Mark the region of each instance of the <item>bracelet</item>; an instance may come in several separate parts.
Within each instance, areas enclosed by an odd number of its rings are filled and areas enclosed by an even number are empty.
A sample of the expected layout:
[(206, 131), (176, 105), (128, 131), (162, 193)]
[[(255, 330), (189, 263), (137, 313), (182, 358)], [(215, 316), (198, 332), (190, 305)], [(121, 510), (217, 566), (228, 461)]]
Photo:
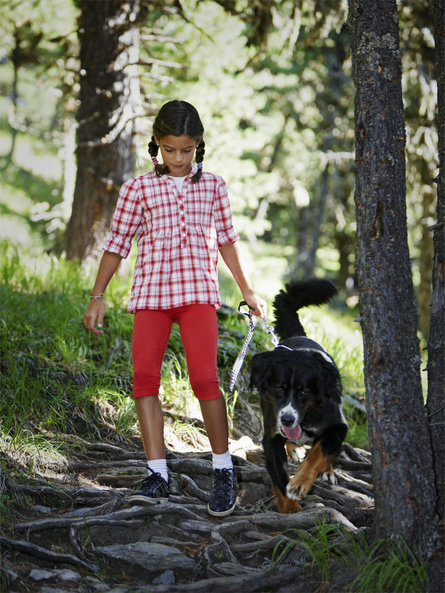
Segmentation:
[(100, 293), (100, 294), (94, 296), (90, 296), (89, 299), (92, 300), (96, 300), (103, 299), (104, 295), (104, 293)]

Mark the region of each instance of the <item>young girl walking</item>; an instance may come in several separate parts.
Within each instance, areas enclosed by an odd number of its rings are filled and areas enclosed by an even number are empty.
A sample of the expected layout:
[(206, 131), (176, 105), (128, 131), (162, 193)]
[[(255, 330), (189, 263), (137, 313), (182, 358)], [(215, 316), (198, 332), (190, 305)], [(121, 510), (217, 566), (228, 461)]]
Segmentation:
[[(127, 257), (136, 233), (138, 250), (128, 311), (134, 314), (132, 346), (133, 366), (133, 393), (148, 469), (148, 476), (143, 480), (139, 490), (128, 498), (131, 504), (148, 504), (168, 501), (169, 481), (165, 452), (162, 408), (158, 397), (162, 363), (173, 322), (178, 322), (185, 352), (190, 383), (199, 402), (212, 451), (213, 469), (213, 485), (207, 511), (213, 516), (229, 515), (235, 507), (236, 493), (233, 465), (228, 448), (228, 426), (225, 402), (220, 392), (217, 374), (217, 325), (216, 310), (220, 305), (217, 274), (218, 250), (238, 285), (243, 297), (257, 317), (264, 315), (266, 310), (265, 302), (255, 294), (243, 269), (236, 242), (240, 238), (233, 227), (226, 185), (222, 178), (203, 170), (203, 160), (205, 152), (204, 129), (197, 110), (186, 101), (170, 101), (161, 108), (155, 120), (149, 150), (155, 170), (128, 181), (122, 186), (94, 286), (84, 318), (84, 327), (96, 334), (101, 334), (105, 311), (103, 299), (104, 293), (122, 258)], [(156, 159), (160, 148), (162, 164)], [(197, 166), (191, 165), (195, 154)]]

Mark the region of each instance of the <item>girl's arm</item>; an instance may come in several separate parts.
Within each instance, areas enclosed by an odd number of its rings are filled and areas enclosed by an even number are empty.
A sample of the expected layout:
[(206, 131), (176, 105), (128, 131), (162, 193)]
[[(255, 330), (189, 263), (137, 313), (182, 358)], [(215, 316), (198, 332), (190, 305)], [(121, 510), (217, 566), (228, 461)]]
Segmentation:
[[(94, 286), (90, 296), (96, 296), (104, 293), (110, 281), (117, 269), (123, 257), (113, 252), (105, 251), (102, 257)], [(105, 312), (105, 308), (103, 298), (90, 300), (84, 316), (83, 323), (86, 328), (96, 334), (102, 334), (103, 332), (100, 328), (102, 327)]]
[(238, 247), (236, 242), (224, 245), (218, 249), (220, 253), (241, 291), (243, 298), (252, 309), (254, 314), (260, 317), (266, 315), (266, 305), (265, 301), (256, 295), (243, 269), (240, 258)]

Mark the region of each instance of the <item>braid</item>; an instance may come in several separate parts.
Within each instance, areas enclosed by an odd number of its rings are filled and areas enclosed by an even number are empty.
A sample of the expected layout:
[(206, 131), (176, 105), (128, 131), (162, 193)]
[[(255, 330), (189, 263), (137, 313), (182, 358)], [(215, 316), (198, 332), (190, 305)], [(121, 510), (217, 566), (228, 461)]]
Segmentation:
[(196, 149), (195, 158), (198, 168), (197, 172), (193, 175), (191, 179), (193, 183), (197, 183), (200, 179), (202, 175), (202, 171), (203, 161), (205, 153), (205, 142), (201, 139)]
[(158, 163), (157, 156), (159, 148), (158, 144), (155, 141), (154, 136), (152, 136), (150, 141), (148, 145), (148, 151), (150, 155), (155, 168), (156, 175), (159, 177), (160, 176), (169, 169), (163, 165)]

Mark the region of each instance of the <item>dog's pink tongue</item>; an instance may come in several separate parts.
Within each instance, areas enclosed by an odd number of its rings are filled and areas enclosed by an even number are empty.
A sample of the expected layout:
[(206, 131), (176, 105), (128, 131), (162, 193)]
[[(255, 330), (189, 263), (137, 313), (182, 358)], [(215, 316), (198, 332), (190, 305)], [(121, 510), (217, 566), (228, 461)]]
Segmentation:
[(302, 431), (300, 426), (291, 429), (283, 427), (283, 430), (288, 440), (295, 442), (299, 439), (300, 436)]

